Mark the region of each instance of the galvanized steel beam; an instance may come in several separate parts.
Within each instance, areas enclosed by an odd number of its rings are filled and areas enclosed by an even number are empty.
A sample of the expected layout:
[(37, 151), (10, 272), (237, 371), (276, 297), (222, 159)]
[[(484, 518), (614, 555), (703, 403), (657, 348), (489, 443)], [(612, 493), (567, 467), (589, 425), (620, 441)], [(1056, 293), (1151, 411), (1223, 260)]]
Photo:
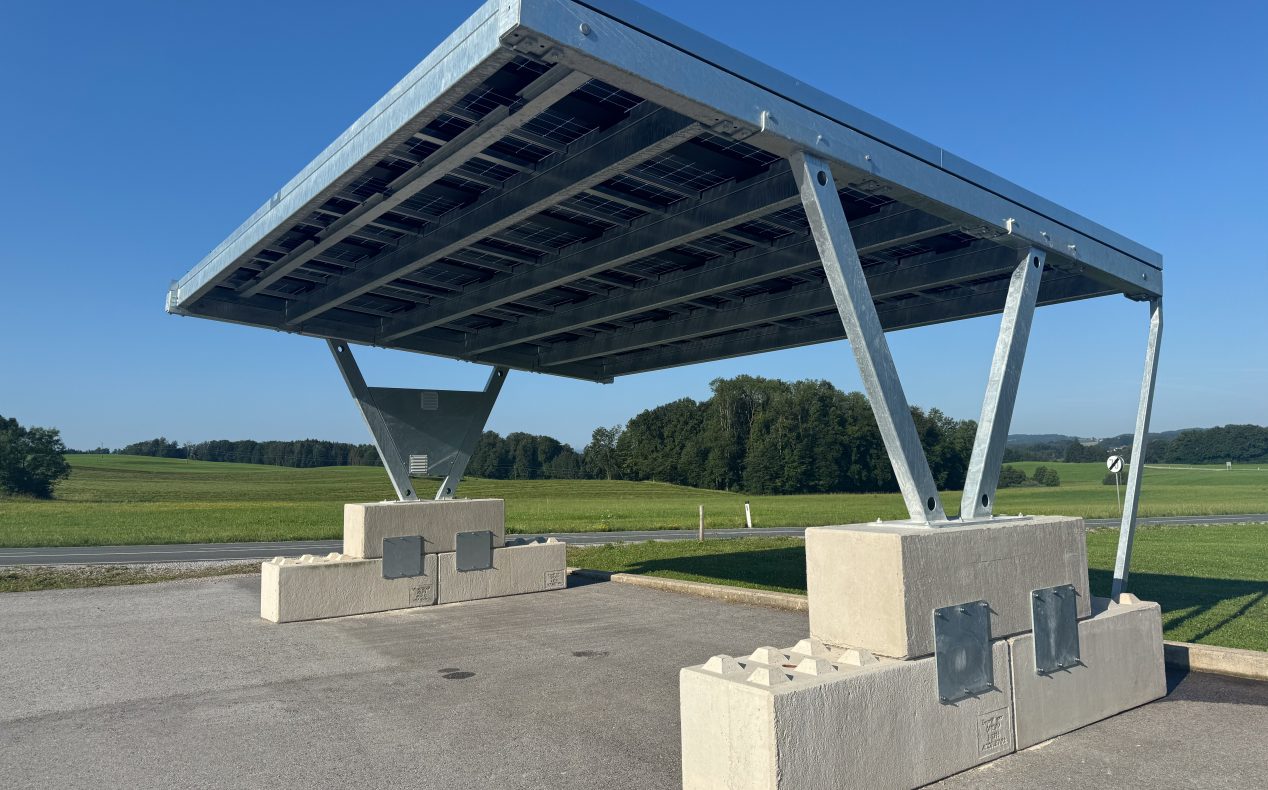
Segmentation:
[[(818, 251), (811, 238), (798, 234), (783, 237), (775, 241), (716, 258), (693, 270), (662, 275), (650, 284), (637, 287), (622, 295), (599, 300), (587, 300), (549, 320), (531, 320), (479, 332), (468, 340), (472, 353), (481, 353), (621, 318), (816, 268), (820, 266)], [(861, 255), (871, 254), (898, 245), (911, 243), (955, 229), (944, 221), (897, 204), (890, 204), (875, 214), (851, 221), (850, 228)]]
[(265, 272), (239, 289), (247, 298), (259, 293), (292, 271), (335, 245), (352, 233), (389, 212), (458, 168), (470, 158), (504, 137), (514, 128), (528, 121), (587, 82), (588, 76), (556, 66), (530, 84), (521, 95), (525, 100), (521, 105), (497, 108), (480, 121), (441, 146), (418, 165), (402, 174), (386, 186), (383, 192), (370, 198), (335, 221), (314, 238), (269, 266)]
[(836, 304), (902, 495), (912, 521), (921, 524), (945, 522), (946, 518), (925, 454), (854, 245), (829, 163), (817, 157), (799, 151), (789, 159)]
[(662, 215), (650, 215), (623, 226), (617, 226), (591, 241), (568, 246), (521, 274), (514, 273), (498, 280), (475, 287), (455, 298), (438, 303), (413, 318), (407, 315), (384, 326), (383, 337), (387, 342), (473, 314), (505, 302), (530, 296), (695, 240), (798, 202), (795, 186), (784, 172), (776, 174), (763, 174), (742, 182), (728, 182), (703, 192), (696, 199), (683, 201)]
[[(796, 286), (778, 293), (746, 299), (715, 311), (694, 315), (688, 319), (648, 322), (632, 329), (598, 338), (559, 344), (541, 353), (541, 364), (546, 367), (629, 351), (823, 312), (835, 308), (834, 294), (821, 282)], [(913, 256), (925, 260), (888, 271), (866, 271), (867, 283), (874, 301), (910, 293), (913, 288), (930, 289), (1006, 273), (1016, 267), (1014, 251), (988, 242), (978, 242), (973, 251)], [(816, 266), (820, 263), (816, 257), (811, 263)], [(479, 336), (473, 336), (469, 342), (476, 342)]]
[(1120, 529), (1112, 588), (1112, 597), (1115, 601), (1126, 590), (1139, 506), (1139, 501), (1156, 380), (1159, 353), (1163, 323), (1162, 298), (1158, 297), (1150, 301), (1150, 324), (1127, 484), (1127, 489)]
[(328, 338), (327, 344), (347, 386), (368, 428), (383, 465), (400, 501), (414, 501), (419, 500), (409, 475), (409, 455), (398, 447), (388, 417), (377, 405), (372, 394), (363, 377), (347, 342)]
[(567, 155), (553, 155), (542, 161), (537, 169), (514, 178), (503, 190), (478, 200), (473, 206), (459, 210), (454, 218), (436, 226), (409, 243), (378, 255), (328, 290), (295, 307), (285, 323), (290, 326), (299, 325), (332, 308), (527, 218), (628, 168), (668, 150), (701, 132), (700, 125), (668, 110), (654, 109), (635, 113), (602, 133), (586, 136), (569, 147)]
[(992, 512), (1008, 432), (1011, 421), (1045, 260), (1045, 252), (1032, 247), (1018, 262), (1011, 278), (981, 412), (962, 496), (960, 515), (962, 520), (989, 517)]
[[(602, 361), (601, 370), (608, 378), (702, 362), (767, 352), (844, 339), (845, 335), (841, 322), (835, 319), (794, 325), (777, 324), (767, 327), (757, 327), (717, 337), (679, 342), (664, 347), (633, 352)], [(918, 327), (948, 321), (1000, 313), (1006, 296), (1006, 288), (983, 290), (955, 299), (922, 302), (919, 306), (879, 306), (876, 311), (886, 332)], [(1113, 292), (1101, 284), (1078, 276), (1067, 276), (1041, 284), (1039, 304), (1055, 304), (1106, 295)], [(567, 370), (567, 365), (549, 370)]]

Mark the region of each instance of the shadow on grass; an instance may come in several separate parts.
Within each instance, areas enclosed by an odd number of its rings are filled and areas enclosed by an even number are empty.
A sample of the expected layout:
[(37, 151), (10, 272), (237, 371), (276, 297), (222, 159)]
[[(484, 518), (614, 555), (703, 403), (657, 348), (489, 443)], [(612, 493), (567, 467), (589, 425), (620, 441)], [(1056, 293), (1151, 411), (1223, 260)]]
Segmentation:
[(806, 587), (805, 556), (804, 548), (797, 547), (753, 551), (731, 552), (646, 560), (631, 564), (625, 572), (640, 574), (654, 574), (658, 572), (668, 572), (681, 575), (699, 577), (703, 580), (742, 586), (770, 588), (788, 592), (804, 593)]
[[(1199, 620), (1220, 604), (1245, 597), (1245, 601), (1232, 610), (1202, 626), (1197, 632), (1189, 636), (1187, 641), (1199, 642), (1245, 614), (1268, 597), (1268, 582), (1220, 579), (1148, 573), (1130, 573), (1127, 589), (1141, 599), (1158, 602), (1164, 613), (1184, 612), (1163, 621), (1167, 630), (1173, 631), (1193, 620)], [(1090, 589), (1093, 595), (1104, 597), (1109, 596), (1112, 585), (1112, 571), (1091, 568), (1089, 572)]]

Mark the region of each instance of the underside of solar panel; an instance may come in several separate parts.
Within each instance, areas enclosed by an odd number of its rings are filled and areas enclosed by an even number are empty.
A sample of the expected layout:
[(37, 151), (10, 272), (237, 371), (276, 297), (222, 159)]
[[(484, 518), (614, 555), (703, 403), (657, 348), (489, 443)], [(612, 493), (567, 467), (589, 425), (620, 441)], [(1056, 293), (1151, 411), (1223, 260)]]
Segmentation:
[(787, 158), (800, 150), (828, 160), (881, 324), (888, 331), (1001, 312), (1018, 256), (1035, 246), (1047, 254), (1037, 303), (1043, 305), (1114, 294), (1146, 300), (1163, 292), (1159, 254), (629, 1), (491, 0), (169, 291), (169, 312), (595, 381), (661, 368), (840, 339), (844, 334)]

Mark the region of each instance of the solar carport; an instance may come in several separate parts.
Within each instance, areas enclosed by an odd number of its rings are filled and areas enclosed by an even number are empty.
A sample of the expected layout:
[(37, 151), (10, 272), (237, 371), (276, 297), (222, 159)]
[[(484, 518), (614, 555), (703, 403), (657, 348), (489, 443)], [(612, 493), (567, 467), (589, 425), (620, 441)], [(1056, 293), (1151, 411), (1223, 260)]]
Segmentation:
[[(508, 370), (524, 370), (605, 383), (627, 374), (849, 338), (912, 521), (933, 527), (948, 524), (886, 343), (887, 331), (1000, 313), (1004, 314), (961, 508), (962, 519), (989, 518), (1033, 311), (1038, 306), (1118, 294), (1148, 304), (1149, 335), (1132, 458), (1143, 458), (1161, 327), (1161, 255), (635, 3), (618, 0), (490, 0), (314, 160), (169, 290), (167, 311), (325, 338), (364, 415), (400, 498), (413, 499), (410, 460), (445, 478), (437, 497), (452, 497)], [(356, 367), (350, 344), (373, 345), (491, 365), (489, 385), (480, 392), (369, 387)], [(1131, 465), (1114, 594), (1125, 582), (1140, 485), (1140, 464)]]

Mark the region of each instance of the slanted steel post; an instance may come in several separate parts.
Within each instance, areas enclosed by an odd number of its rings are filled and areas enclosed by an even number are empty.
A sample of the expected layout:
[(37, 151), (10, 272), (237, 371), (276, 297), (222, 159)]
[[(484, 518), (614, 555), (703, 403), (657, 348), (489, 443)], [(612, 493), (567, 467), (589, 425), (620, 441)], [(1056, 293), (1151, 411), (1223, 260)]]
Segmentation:
[(437, 490), (435, 499), (452, 499), (469, 463), (470, 459), (486, 425), (489, 415), (506, 379), (508, 371), (507, 367), (495, 367), (491, 372), (483, 391), (486, 396), (480, 409), (472, 417), (455, 455), (453, 462)]
[(1150, 326), (1135, 429), (1132, 447), (1125, 505), (1122, 515), (1111, 597), (1116, 601), (1127, 586), (1131, 555), (1138, 512), (1139, 499), (1157, 372), (1158, 358), (1163, 322), (1161, 297), (1155, 297), (1150, 302)]
[(400, 499), (405, 502), (418, 499), (409, 475), (411, 454), (426, 455), (430, 470), (445, 474), (435, 495), (435, 499), (452, 499), (507, 376), (507, 367), (495, 367), (483, 390), (479, 392), (368, 387), (360, 372), (347, 342), (330, 340), (328, 345), (368, 427), (383, 464)]
[(381, 461), (387, 472), (399, 499), (403, 501), (413, 501), (418, 499), (409, 476), (408, 456), (398, 449), (385, 414), (374, 402), (373, 395), (366, 383), (353, 356), (350, 345), (346, 341), (327, 340), (328, 345), (349, 390), (357, 404), (370, 432)]
[(804, 152), (797, 152), (789, 158), (822, 263), (897, 480), (912, 521), (925, 524), (947, 520), (907, 401), (870, 293), (840, 200), (830, 167), (825, 161)]
[(1015, 402), (1045, 260), (1045, 252), (1031, 247), (1020, 260), (1012, 275), (967, 474), (961, 504), (961, 520), (989, 517), (992, 512), (1006, 442)]

